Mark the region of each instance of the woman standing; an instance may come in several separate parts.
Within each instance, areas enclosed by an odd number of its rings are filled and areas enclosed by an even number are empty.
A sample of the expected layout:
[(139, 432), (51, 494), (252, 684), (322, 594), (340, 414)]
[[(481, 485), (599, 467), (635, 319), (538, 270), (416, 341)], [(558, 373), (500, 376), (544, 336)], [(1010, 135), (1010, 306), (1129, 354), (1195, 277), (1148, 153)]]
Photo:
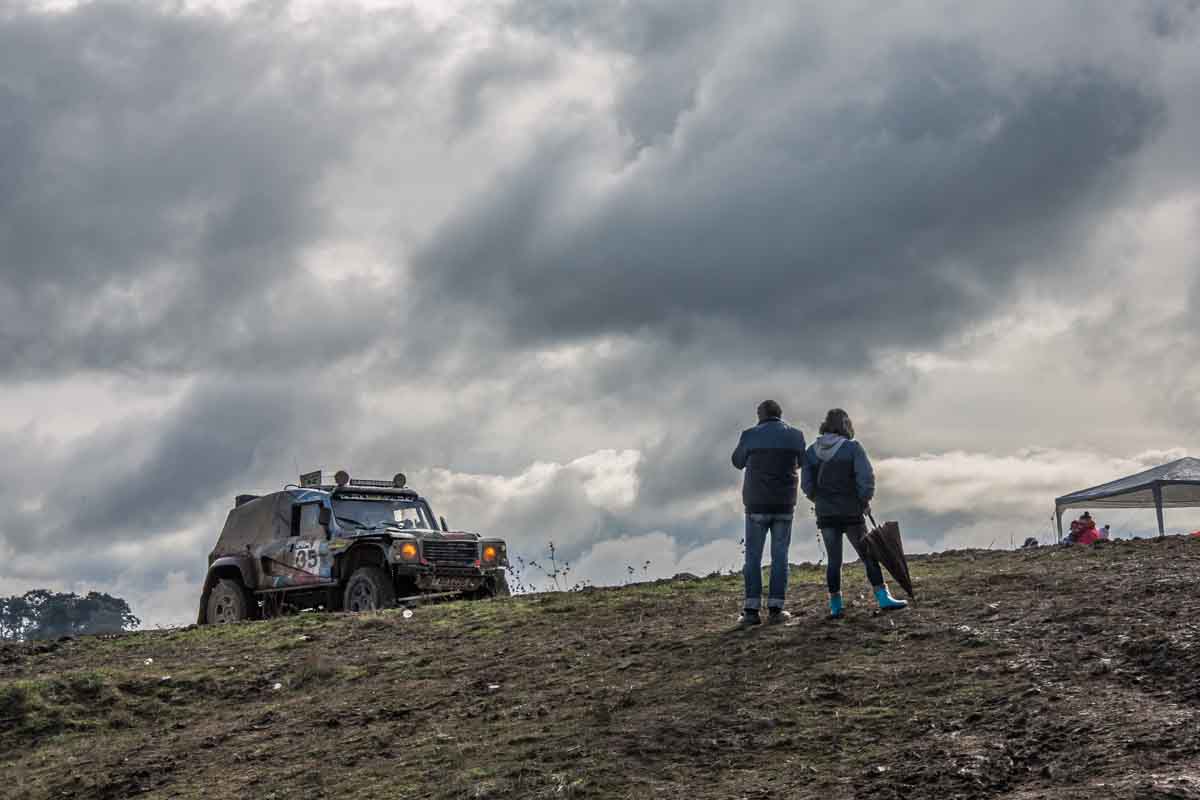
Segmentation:
[(886, 586), (879, 563), (863, 554), (862, 539), (867, 531), (864, 518), (875, 490), (874, 472), (865, 450), (854, 438), (854, 428), (848, 415), (843, 409), (831, 409), (821, 427), (819, 439), (806, 451), (801, 476), (801, 488), (806, 497), (814, 503), (819, 526), (828, 556), (827, 577), (831, 617), (838, 618), (843, 615), (843, 603), (840, 591), (843, 533), (863, 561), (867, 576), (880, 608), (884, 610), (903, 608), (908, 604), (891, 596)]

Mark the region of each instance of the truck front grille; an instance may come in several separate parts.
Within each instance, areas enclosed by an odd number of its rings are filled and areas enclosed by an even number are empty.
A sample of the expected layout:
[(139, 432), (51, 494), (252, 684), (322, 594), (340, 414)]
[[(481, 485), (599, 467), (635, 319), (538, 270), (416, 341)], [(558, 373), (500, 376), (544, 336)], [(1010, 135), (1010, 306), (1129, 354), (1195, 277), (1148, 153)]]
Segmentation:
[(422, 552), (425, 559), (434, 564), (453, 564), (472, 565), (479, 557), (479, 548), (477, 542), (465, 541), (431, 541), (427, 540), (422, 543)]

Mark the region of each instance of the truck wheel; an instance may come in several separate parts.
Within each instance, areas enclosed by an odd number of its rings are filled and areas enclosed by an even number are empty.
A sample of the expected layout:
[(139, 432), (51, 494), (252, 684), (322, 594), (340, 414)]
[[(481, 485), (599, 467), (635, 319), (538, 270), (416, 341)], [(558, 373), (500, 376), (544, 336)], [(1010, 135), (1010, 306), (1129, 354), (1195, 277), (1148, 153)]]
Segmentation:
[(371, 611), (395, 606), (395, 591), (389, 574), (384, 570), (375, 566), (365, 566), (359, 568), (352, 574), (345, 587), (343, 599), (343, 609), (352, 612)]
[(511, 597), (511, 592), (508, 584), (506, 575), (501, 573), (494, 576), (493, 581), (491, 595), (498, 598), (507, 597)]
[(207, 607), (207, 621), (211, 624), (220, 624), (245, 620), (249, 618), (249, 600), (246, 592), (242, 585), (236, 581), (228, 579), (220, 579), (212, 588), (209, 595)]

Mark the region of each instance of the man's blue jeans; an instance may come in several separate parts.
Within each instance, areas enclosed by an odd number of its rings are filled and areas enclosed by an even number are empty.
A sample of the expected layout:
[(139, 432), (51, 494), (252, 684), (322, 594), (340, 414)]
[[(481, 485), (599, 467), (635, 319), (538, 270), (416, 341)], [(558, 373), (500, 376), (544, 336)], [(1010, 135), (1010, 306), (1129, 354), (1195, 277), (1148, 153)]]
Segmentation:
[(768, 532), (771, 537), (771, 569), (768, 599), (768, 609), (780, 609), (784, 608), (788, 576), (788, 556), (793, 514), (753, 514), (747, 513), (746, 519), (744, 577), (745, 583), (745, 609), (757, 610), (761, 607), (762, 584), (762, 558)]

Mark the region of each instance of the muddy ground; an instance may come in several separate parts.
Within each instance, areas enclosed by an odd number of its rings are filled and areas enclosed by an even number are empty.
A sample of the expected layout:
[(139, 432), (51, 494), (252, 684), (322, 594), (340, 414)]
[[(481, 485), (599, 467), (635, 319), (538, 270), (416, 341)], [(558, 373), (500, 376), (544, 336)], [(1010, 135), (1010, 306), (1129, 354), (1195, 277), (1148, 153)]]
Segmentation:
[[(284, 620), (0, 648), (0, 796), (18, 798), (712, 798), (1010, 798), (1200, 798), (1200, 540), (1170, 538), (1018, 552), (959, 552), (914, 560), (918, 599), (909, 610), (879, 616), (854, 592), (844, 621), (825, 620), (821, 573), (814, 566), (792, 572), (791, 625), (735, 630), (741, 581), (730, 577), (436, 606), (364, 616), (304, 614)], [(863, 584), (860, 564), (846, 566), (846, 590)]]

